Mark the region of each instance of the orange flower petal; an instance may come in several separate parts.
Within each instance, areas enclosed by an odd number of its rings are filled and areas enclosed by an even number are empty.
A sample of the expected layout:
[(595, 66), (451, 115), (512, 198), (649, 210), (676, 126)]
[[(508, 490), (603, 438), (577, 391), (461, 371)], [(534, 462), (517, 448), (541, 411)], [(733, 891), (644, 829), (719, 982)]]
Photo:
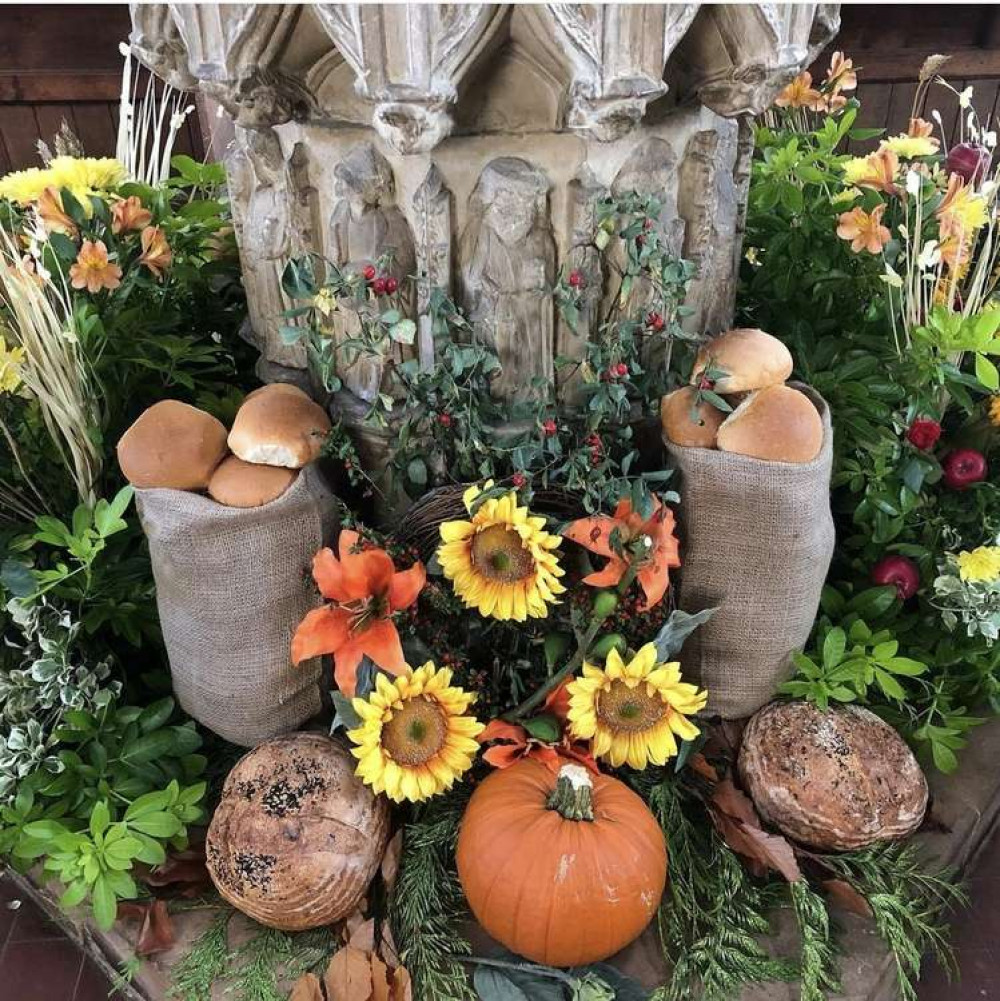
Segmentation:
[(660, 602), (669, 586), (669, 573), (667, 564), (657, 559), (640, 570), (637, 576), (639, 582), (645, 595), (645, 602), (641, 610), (646, 611), (654, 607)]
[(565, 722), (568, 716), (569, 708), (569, 696), (568, 692), (569, 678), (548, 694), (543, 704), (545, 709), (549, 711), (558, 718), (561, 722)]
[(506, 740), (521, 744), (526, 744), (526, 732), (521, 726), (509, 723), (500, 719), (494, 719), (488, 723), (477, 739), (483, 744), (492, 740)]
[(337, 688), (350, 699), (356, 695), (357, 669), (361, 662), (364, 655), (362, 647), (355, 637), (351, 636), (337, 651), (334, 655), (334, 678)]
[(556, 749), (550, 746), (535, 744), (528, 752), (526, 756), (539, 761), (547, 766), (553, 773), (558, 773), (562, 763), (560, 756)]
[(407, 667), (401, 646), (398, 632), (393, 622), (388, 619), (382, 619), (374, 622), (362, 632), (355, 634), (357, 645), (377, 666), (395, 675), (403, 672)]
[(607, 587), (619, 583), (628, 566), (627, 562), (616, 556), (612, 556), (608, 563), (602, 569), (583, 578), (583, 583), (596, 587)]
[(482, 758), (492, 766), (499, 769), (503, 769), (514, 764), (524, 756), (525, 745), (502, 744), (493, 746), (482, 753)]
[(322, 595), (331, 600), (339, 602), (346, 602), (352, 599), (345, 589), (343, 567), (329, 548), (324, 548), (315, 555), (312, 566), (313, 577)]
[(346, 640), (350, 634), (348, 613), (336, 608), (326, 606), (309, 612), (298, 626), (291, 645), (291, 660), (296, 665), (307, 659), (323, 654), (334, 653)]
[(408, 570), (395, 573), (391, 580), (389, 590), (389, 606), (392, 611), (399, 611), (407, 608), (414, 602), (426, 583), (426, 571), (423, 563), (417, 562)]
[(620, 529), (624, 527), (617, 518), (611, 518), (607, 516), (599, 515), (577, 520), (564, 531), (563, 535), (568, 538), (598, 555), (609, 556), (614, 555), (609, 543), (611, 532), (616, 528)]
[(343, 584), (345, 592), (351, 596), (348, 600), (365, 598), (377, 595), (384, 595), (388, 592), (395, 570), (392, 560), (384, 550), (372, 549), (353, 555), (342, 556), (341, 563), (343, 570)]
[(345, 560), (348, 556), (354, 554), (353, 551), (359, 544), (359, 533), (353, 530), (343, 529), (340, 533), (338, 541), (338, 552), (341, 561)]

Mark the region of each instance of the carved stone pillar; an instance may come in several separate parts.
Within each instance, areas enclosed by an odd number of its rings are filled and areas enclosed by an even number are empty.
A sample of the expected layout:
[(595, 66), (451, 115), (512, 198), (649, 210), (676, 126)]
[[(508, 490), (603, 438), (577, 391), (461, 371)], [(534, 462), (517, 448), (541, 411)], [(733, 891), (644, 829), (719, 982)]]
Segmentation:
[[(494, 387), (502, 397), (517, 397), (532, 378), (552, 379), (556, 355), (578, 356), (598, 323), (605, 263), (588, 243), (595, 196), (634, 189), (662, 195), (659, 227), (667, 242), (699, 267), (689, 298), (692, 329), (713, 333), (731, 323), (752, 135), (745, 118), (767, 107), (779, 89), (815, 57), (839, 27), (838, 5), (556, 4), (134, 5), (132, 41), (138, 56), (177, 85), (196, 84), (221, 102), (240, 126), (230, 161), (231, 185), (253, 327), (265, 377), (289, 377), (306, 363), (303, 351), (284, 345), (278, 333), (282, 299), (275, 281), (285, 255), (310, 249), (340, 264), (361, 265), (392, 248), (394, 266), (446, 288), (497, 349), (504, 367)], [(582, 270), (589, 292), (577, 333), (560, 322), (550, 293), (562, 268)], [(362, 366), (343, 380), (357, 408), (378, 388), (379, 372)], [(434, 343), (425, 324), (412, 351), (426, 368), (434, 364)], [(559, 391), (566, 404), (575, 399), (572, 379)]]

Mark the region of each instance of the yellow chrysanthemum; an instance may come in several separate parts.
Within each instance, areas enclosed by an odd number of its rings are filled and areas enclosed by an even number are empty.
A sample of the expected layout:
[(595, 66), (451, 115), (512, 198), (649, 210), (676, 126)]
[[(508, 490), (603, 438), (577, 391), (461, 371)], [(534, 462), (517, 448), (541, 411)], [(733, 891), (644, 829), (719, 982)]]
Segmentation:
[(982, 582), (996, 580), (1000, 575), (1000, 546), (981, 546), (973, 550), (960, 552), (956, 557), (960, 577), (963, 581), (972, 582)]
[[(516, 491), (483, 501), (473, 515), (473, 504), (482, 491), (477, 485), (466, 490), (463, 499), (471, 520), (446, 522), (439, 527), (442, 540), (437, 556), (445, 576), (452, 581), (455, 593), (469, 608), (477, 608), (482, 615), (502, 620), (524, 621), (528, 617), (547, 617), (548, 607), (565, 589), (558, 579), (563, 573), (554, 550), (560, 545), (561, 537), (544, 532), (545, 518), (531, 516), (527, 507), (517, 505)], [(492, 487), (492, 481), (487, 481), (485, 489)]]
[(907, 159), (932, 155), (938, 152), (939, 142), (933, 136), (914, 136), (904, 133), (889, 138), (882, 141), (881, 148), (889, 149), (901, 157)]
[(989, 421), (996, 427), (1000, 427), (1000, 394), (991, 396), (988, 406)]
[(702, 710), (707, 703), (707, 692), (698, 690), (696, 686), (682, 681), (679, 663), (657, 664), (655, 644), (649, 643), (642, 647), (627, 665), (613, 648), (603, 668), (585, 662), (582, 675), (568, 684), (570, 733), (575, 739), (592, 740), (593, 753), (617, 767), (626, 763), (633, 768), (642, 769), (649, 763), (661, 765), (678, 753), (677, 737), (690, 740), (698, 736), (699, 730), (687, 717)]
[(2, 338), (0, 338), (0, 394), (13, 393), (18, 389), (21, 383), (21, 365), (23, 361), (24, 353), (23, 347), (8, 347)]
[(359, 762), (355, 773), (377, 793), (384, 793), (394, 801), (420, 801), (445, 791), (470, 767), (479, 747), (476, 739), (485, 726), (466, 712), (476, 696), (451, 685), (452, 673), (429, 662), (417, 669), (407, 667), (405, 672), (392, 678), (379, 673), (374, 691), (366, 698), (355, 698), (352, 704), (362, 721), (361, 726), (348, 732), (348, 736), (357, 746), (351, 750)]
[(125, 179), (126, 173), (122, 164), (114, 158), (78, 158), (63, 156), (53, 158), (47, 168), (30, 168), (9, 174), (0, 179), (0, 197), (26, 206), (38, 200), (47, 187), (59, 189), (68, 188), (89, 214), (91, 207), (88, 200), (89, 195), (109, 191)]

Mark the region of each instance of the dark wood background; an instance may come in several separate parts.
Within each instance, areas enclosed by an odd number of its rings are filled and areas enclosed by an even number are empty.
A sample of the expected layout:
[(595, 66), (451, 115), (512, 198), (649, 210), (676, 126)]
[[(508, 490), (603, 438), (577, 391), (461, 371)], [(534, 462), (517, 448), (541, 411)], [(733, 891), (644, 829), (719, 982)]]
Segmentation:
[[(65, 117), (90, 155), (113, 155), (117, 128), (121, 65), (117, 44), (128, 36), (129, 17), (126, 5), (0, 5), (0, 174), (39, 163), (36, 147), (39, 138), (50, 140)], [(885, 5), (868, 3), (842, 7), (842, 31), (834, 46), (844, 50), (861, 69), (859, 124), (886, 128), (892, 133), (905, 130), (916, 88), (917, 75), (924, 58), (933, 53), (953, 54), (944, 72), (959, 91), (969, 83), (975, 87), (974, 103), (984, 123), (1000, 114), (1000, 7), (992, 5)], [(957, 134), (958, 100), (941, 87), (933, 87), (922, 111), (926, 118), (933, 107), (941, 112), (950, 142)], [(177, 151), (203, 155), (204, 145), (196, 114), (191, 116), (177, 142)], [(830, 57), (825, 53), (814, 68), (814, 76), (822, 76)]]
[[(123, 59), (117, 45), (127, 39), (131, 23), (126, 5), (0, 5), (0, 174), (40, 164), (36, 145), (40, 138), (50, 142), (64, 118), (91, 156), (109, 156), (115, 152)], [(190, 115), (175, 143), (175, 151), (202, 156), (204, 149), (196, 115)]]

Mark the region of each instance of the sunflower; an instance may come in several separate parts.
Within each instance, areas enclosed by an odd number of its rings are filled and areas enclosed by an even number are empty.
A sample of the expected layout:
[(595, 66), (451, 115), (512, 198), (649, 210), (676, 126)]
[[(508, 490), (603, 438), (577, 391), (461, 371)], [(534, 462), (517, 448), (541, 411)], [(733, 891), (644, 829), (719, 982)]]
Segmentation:
[(381, 673), (377, 676), (376, 687), (367, 698), (355, 698), (352, 704), (362, 723), (347, 735), (356, 746), (351, 753), (360, 761), (355, 773), (378, 794), (383, 792), (394, 801), (420, 801), (447, 790), (470, 767), (479, 747), (477, 738), (485, 726), (466, 712), (476, 696), (451, 685), (452, 672), (428, 662), (418, 669), (407, 667), (403, 673), (391, 679)]
[(633, 768), (642, 769), (649, 763), (662, 765), (678, 752), (676, 737), (689, 740), (698, 736), (699, 730), (687, 717), (702, 710), (707, 703), (707, 692), (682, 681), (678, 662), (657, 664), (655, 644), (649, 643), (642, 647), (626, 666), (615, 648), (609, 653), (603, 668), (585, 662), (582, 676), (573, 679), (568, 686), (570, 733), (578, 739), (591, 739), (595, 756), (608, 759), (615, 768), (626, 763)]
[[(471, 520), (445, 522), (439, 527), (442, 540), (437, 555), (445, 576), (452, 581), (456, 595), (470, 608), (477, 608), (482, 615), (502, 620), (524, 621), (528, 617), (547, 617), (548, 607), (565, 588), (558, 580), (564, 573), (554, 552), (561, 542), (560, 538), (544, 531), (545, 519), (531, 516), (527, 507), (518, 507), (516, 492), (483, 501), (472, 514), (474, 502), (482, 492), (478, 486), (471, 486), (462, 497)], [(485, 489), (492, 488), (492, 481), (487, 481)]]

